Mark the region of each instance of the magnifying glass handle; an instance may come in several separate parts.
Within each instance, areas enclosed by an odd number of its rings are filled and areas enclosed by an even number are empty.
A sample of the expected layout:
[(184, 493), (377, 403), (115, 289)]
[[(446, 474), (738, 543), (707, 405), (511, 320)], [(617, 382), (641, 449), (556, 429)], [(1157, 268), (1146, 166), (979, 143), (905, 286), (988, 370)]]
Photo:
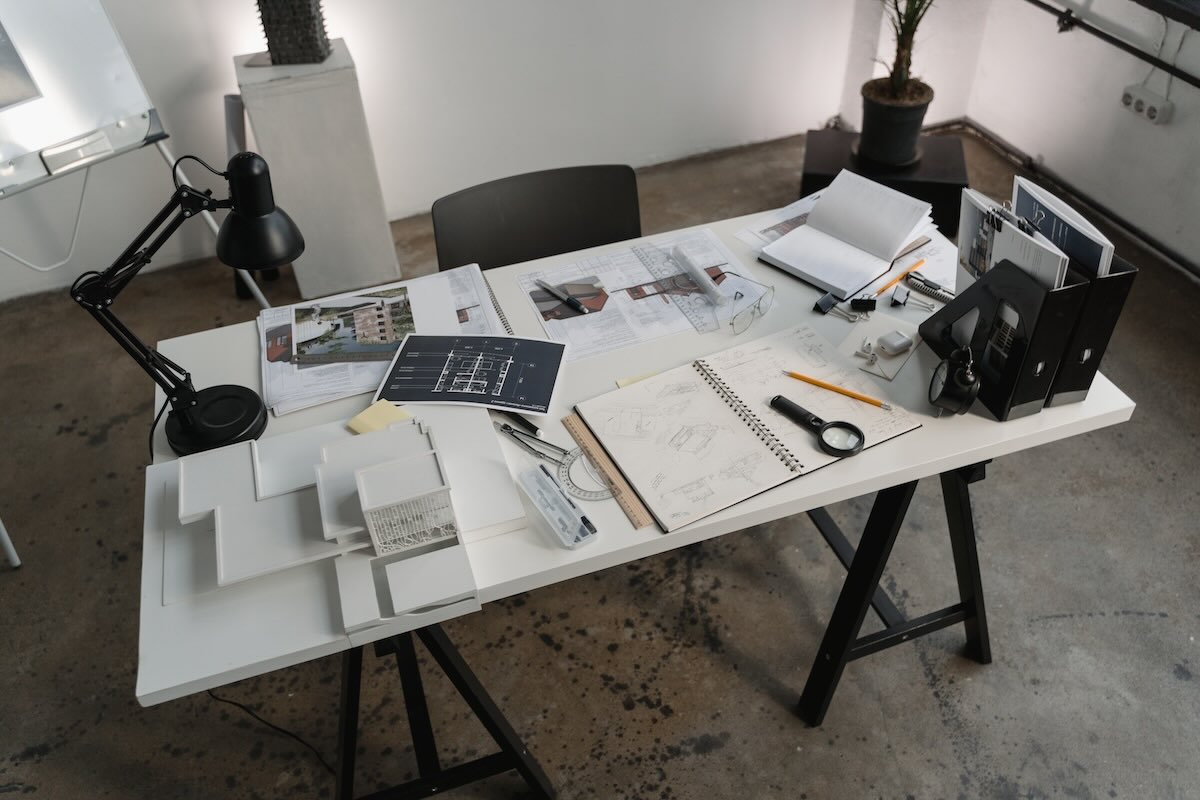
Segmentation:
[(769, 402), (770, 406), (794, 422), (809, 429), (816, 434), (824, 424), (823, 420), (782, 395), (776, 395)]

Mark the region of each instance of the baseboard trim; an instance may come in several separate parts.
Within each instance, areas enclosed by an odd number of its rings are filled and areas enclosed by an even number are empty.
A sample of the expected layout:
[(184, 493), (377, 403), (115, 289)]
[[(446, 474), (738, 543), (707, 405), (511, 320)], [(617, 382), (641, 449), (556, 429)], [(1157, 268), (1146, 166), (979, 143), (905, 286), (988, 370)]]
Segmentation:
[(1087, 208), (1091, 212), (1108, 222), (1145, 249), (1152, 251), (1154, 255), (1195, 279), (1200, 279), (1200, 265), (1187, 259), (1180, 253), (1130, 223), (1122, 217), (1075, 187), (1071, 184), (995, 133), (966, 116), (926, 126), (924, 133), (963, 133), (974, 136), (991, 146), (1014, 164), (1035, 175), (1058, 195)]

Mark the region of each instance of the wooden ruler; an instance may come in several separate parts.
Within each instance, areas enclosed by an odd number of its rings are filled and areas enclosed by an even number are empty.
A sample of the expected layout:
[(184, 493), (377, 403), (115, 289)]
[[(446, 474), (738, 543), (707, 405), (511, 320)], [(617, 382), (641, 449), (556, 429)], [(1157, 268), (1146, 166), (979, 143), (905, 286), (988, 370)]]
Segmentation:
[(653, 524), (654, 520), (650, 513), (582, 419), (576, 414), (570, 414), (562, 419), (562, 423), (612, 492), (614, 499), (636, 530)]

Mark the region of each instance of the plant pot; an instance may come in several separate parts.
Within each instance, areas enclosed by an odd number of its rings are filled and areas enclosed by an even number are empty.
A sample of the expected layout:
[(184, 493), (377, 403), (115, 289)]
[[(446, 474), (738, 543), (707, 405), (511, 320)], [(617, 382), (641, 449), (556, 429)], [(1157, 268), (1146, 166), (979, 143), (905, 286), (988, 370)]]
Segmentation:
[(890, 86), (887, 77), (866, 82), (862, 87), (863, 107), (862, 130), (856, 148), (856, 156), (871, 162), (892, 167), (908, 166), (920, 160), (921, 153), (917, 145), (925, 114), (933, 97), (933, 90), (922, 82), (912, 80), (909, 91), (899, 99), (888, 96)]

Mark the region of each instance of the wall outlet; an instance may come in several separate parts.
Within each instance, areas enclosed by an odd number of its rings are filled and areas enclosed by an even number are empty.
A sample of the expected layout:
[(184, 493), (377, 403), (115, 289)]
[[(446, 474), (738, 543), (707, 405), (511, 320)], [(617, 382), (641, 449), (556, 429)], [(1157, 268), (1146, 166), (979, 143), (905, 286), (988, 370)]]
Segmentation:
[(1165, 124), (1171, 117), (1173, 110), (1173, 103), (1164, 97), (1149, 90), (1144, 85), (1136, 84), (1127, 87), (1122, 91), (1121, 102), (1125, 108), (1157, 125)]

